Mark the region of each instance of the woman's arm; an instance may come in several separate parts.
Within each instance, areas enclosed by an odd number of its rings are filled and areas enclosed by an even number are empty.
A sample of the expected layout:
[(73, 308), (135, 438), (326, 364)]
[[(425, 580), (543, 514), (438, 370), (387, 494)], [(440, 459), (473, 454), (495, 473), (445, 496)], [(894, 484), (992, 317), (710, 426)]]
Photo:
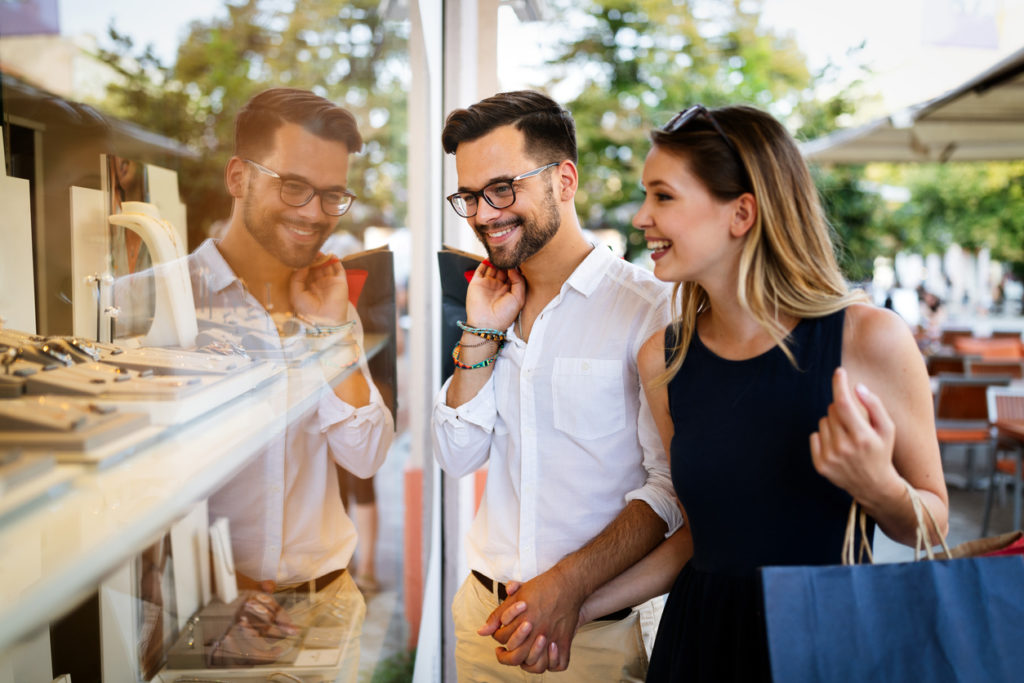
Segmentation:
[(668, 592), (682, 567), (694, 553), (689, 526), (685, 525), (669, 537), (640, 561), (592, 593), (581, 607), (579, 627), (598, 617), (640, 604), (654, 597)]
[(932, 512), (944, 536), (947, 530), (948, 497), (941, 466), (934, 419), (933, 399), (924, 362), (907, 325), (891, 311), (857, 303), (847, 308), (843, 342), (842, 366), (833, 376), (833, 403), (810, 439), (813, 462), (818, 472), (851, 494), (875, 520), (887, 536), (907, 545), (915, 544), (917, 523), (903, 478), (911, 484)]

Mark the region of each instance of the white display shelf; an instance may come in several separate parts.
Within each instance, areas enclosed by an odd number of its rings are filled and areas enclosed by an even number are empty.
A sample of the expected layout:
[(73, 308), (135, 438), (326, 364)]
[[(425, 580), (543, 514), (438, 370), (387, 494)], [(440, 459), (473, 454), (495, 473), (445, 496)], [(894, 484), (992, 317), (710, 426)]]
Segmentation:
[[(288, 424), (315, 408), (324, 384), (303, 379), (304, 368), (293, 368), (264, 380), (262, 384), (185, 423), (161, 428), (144, 439), (146, 445), (112, 466), (57, 465), (58, 476), (71, 480), (67, 490), (7, 517), (0, 527), (0, 652), (68, 612), (95, 591), (104, 578), (165, 533), (196, 502), (205, 499), (222, 486)], [(355, 347), (342, 345), (316, 354), (305, 367), (306, 375), (312, 363), (320, 367), (329, 384), (334, 385), (354, 370)], [(383, 335), (367, 335), (363, 348), (370, 358), (387, 344)]]

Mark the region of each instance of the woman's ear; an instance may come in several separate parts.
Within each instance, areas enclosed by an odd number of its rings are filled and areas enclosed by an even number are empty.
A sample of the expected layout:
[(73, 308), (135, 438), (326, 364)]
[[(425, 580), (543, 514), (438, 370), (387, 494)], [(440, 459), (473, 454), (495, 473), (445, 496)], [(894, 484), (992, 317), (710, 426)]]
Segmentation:
[(244, 195), (246, 184), (246, 162), (237, 156), (232, 156), (228, 162), (225, 171), (225, 181), (226, 187), (229, 193), (233, 198), (238, 199)]
[(735, 206), (730, 227), (730, 234), (736, 237), (740, 237), (744, 235), (748, 232), (755, 222), (757, 217), (757, 201), (753, 194), (748, 192), (741, 195), (735, 201)]

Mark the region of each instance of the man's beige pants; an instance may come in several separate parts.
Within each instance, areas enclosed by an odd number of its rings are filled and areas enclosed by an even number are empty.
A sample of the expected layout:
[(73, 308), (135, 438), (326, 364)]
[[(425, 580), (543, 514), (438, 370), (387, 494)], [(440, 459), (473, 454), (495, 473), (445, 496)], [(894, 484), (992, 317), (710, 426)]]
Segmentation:
[(460, 683), (536, 682), (545, 681), (592, 683), (615, 683), (621, 681), (643, 681), (646, 675), (648, 660), (637, 611), (618, 621), (597, 621), (584, 625), (577, 633), (572, 642), (569, 668), (563, 672), (549, 672), (542, 674), (529, 674), (518, 667), (503, 665), (496, 660), (495, 650), (500, 644), (490, 636), (481, 637), (476, 632), (499, 603), (496, 595), (486, 590), (476, 578), (469, 575), (454, 598), (452, 608), (456, 640), (455, 658)]

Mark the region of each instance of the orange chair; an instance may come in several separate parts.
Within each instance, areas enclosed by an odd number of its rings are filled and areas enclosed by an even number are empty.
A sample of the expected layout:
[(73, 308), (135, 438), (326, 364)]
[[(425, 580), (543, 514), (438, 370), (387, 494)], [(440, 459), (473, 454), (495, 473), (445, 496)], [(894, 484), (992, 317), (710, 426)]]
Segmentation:
[(965, 366), (965, 372), (968, 376), (987, 375), (992, 375), (1005, 376), (1014, 379), (1019, 379), (1024, 378), (1024, 361), (1004, 360), (990, 360), (975, 358), (967, 358)]
[(957, 339), (974, 336), (971, 328), (948, 328), (942, 330), (940, 337), (940, 344), (944, 346), (953, 346)]
[(1008, 338), (1022, 340), (1022, 332), (1019, 330), (1008, 330), (993, 330), (991, 334), (991, 338)]
[[(1017, 442), (1000, 439), (993, 427), (993, 457), (985, 500), (985, 507), (980, 536), (985, 536), (988, 531), (994, 491), (998, 485), (1001, 499), (1003, 493), (1001, 481), (1008, 477), (1013, 490), (1014, 503), (1012, 530), (1021, 528), (1022, 507), (1024, 507), (1024, 481), (1022, 481), (1022, 446)], [(993, 424), (1000, 419), (1024, 420), (1024, 388), (991, 387), (986, 390), (988, 419)], [(1005, 453), (1010, 457), (999, 457)]]
[(944, 455), (950, 446), (963, 446), (967, 450), (965, 488), (972, 488), (974, 484), (974, 453), (977, 448), (992, 449), (986, 392), (990, 386), (1006, 387), (1010, 378), (997, 376), (973, 377), (950, 375), (940, 375), (937, 379), (935, 398), (935, 411), (937, 436), (940, 447), (940, 453)]
[(989, 360), (1000, 359), (1019, 359), (1024, 358), (1024, 354), (1020, 338), (990, 338), (962, 337), (954, 340), (953, 345), (957, 353), (964, 355), (977, 355)]

